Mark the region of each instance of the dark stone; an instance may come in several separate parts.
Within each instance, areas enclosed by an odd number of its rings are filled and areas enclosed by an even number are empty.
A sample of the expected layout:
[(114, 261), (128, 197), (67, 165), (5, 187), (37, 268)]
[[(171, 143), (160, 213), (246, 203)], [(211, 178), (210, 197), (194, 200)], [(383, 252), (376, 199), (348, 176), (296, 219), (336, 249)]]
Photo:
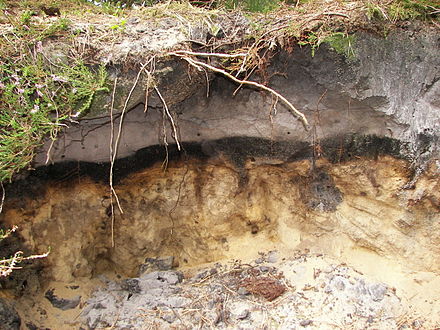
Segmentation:
[(298, 179), (304, 184), (300, 185), (301, 192), (301, 197), (303, 201), (310, 209), (329, 212), (335, 211), (337, 206), (342, 202), (342, 194), (338, 188), (334, 184), (333, 178), (322, 169), (315, 169), (310, 177), (302, 177)]
[(61, 13), (59, 8), (57, 7), (49, 7), (41, 6), (40, 9), (48, 16), (61, 16)]
[(139, 279), (135, 278), (128, 278), (130, 279), (126, 279), (121, 282), (121, 287), (122, 289), (127, 291), (132, 294), (139, 293), (141, 292), (141, 289), (139, 283)]
[(80, 302), (81, 298), (81, 296), (77, 296), (71, 299), (59, 298), (54, 294), (54, 289), (50, 289), (45, 293), (45, 297), (50, 301), (53, 306), (62, 310), (64, 310), (73, 309), (77, 307)]
[(2, 329), (15, 330), (19, 330), (21, 325), (21, 320), (18, 314), (12, 305), (11, 305), (5, 300), (0, 298), (0, 325)]
[(194, 279), (195, 281), (202, 280), (208, 277), (209, 275), (209, 274), (208, 270), (203, 270), (205, 271), (200, 272), (194, 276)]
[(140, 265), (139, 270), (139, 275), (155, 271), (165, 271), (170, 270), (175, 267), (175, 260), (174, 256), (166, 256), (168, 257), (156, 258), (146, 258), (144, 264)]
[(34, 324), (31, 322), (27, 322), (26, 325), (29, 330), (38, 330), (38, 327)]

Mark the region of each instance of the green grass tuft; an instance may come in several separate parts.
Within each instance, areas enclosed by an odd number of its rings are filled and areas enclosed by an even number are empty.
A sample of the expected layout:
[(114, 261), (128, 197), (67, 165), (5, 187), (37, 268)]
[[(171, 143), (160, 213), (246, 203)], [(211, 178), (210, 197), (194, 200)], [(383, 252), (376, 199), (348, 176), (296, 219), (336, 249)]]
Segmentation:
[(25, 60), (19, 63), (11, 62), (0, 62), (0, 106), (1, 110), (0, 115), (0, 182), (10, 179), (21, 170), (29, 167), (37, 147), (40, 146), (46, 136), (50, 136), (54, 139), (61, 127), (63, 121), (72, 115), (78, 117), (86, 113), (90, 106), (96, 93), (108, 90), (106, 86), (106, 71), (103, 65), (95, 72), (80, 62), (69, 65), (49, 65), (40, 58), (29, 61)]

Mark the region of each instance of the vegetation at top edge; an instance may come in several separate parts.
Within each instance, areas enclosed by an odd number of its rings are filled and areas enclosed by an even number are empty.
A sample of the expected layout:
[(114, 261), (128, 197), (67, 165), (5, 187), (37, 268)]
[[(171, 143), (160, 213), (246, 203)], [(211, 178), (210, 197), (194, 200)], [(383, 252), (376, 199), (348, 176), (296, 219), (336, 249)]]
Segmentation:
[(317, 50), (321, 44), (325, 43), (332, 49), (337, 53), (344, 55), (348, 59), (353, 59), (355, 56), (355, 46), (356, 38), (354, 35), (350, 35), (346, 33), (338, 32), (323, 32), (320, 31), (316, 32), (310, 32), (300, 38), (298, 44), (302, 46), (310, 46), (312, 58), (314, 56)]
[(440, 15), (440, 2), (436, 0), (396, 0), (383, 5), (379, 2), (370, 1), (366, 3), (367, 16), (371, 19), (390, 20), (394, 22), (402, 20), (408, 20), (419, 19), (424, 20), (435, 19), (439, 19)]
[(104, 66), (94, 69), (88, 68), (81, 59), (72, 58), (66, 61), (48, 60), (42, 49), (42, 40), (49, 37), (57, 36), (68, 28), (69, 22), (64, 18), (59, 18), (53, 23), (45, 27), (35, 24), (25, 10), (16, 20), (11, 19), (14, 29), (14, 33), (0, 36), (0, 159), (0, 182), (9, 180), (22, 169), (29, 167), (36, 150), (47, 136), (54, 139), (66, 120), (78, 117), (87, 112), (96, 93), (107, 91), (106, 82), (107, 73)]
[[(186, 1), (174, 1), (175, 2), (188, 2), (192, 5), (211, 9), (214, 8), (224, 8), (230, 10), (240, 9), (244, 11), (266, 13), (279, 7), (283, 3), (290, 0), (215, 0), (217, 1), (209, 0), (188, 0)], [(161, 0), (97, 0), (99, 1), (91, 0), (87, 0), (102, 5), (112, 5), (121, 8), (130, 8), (134, 5), (147, 6), (152, 6), (159, 3), (164, 3), (173, 2), (173, 1)]]

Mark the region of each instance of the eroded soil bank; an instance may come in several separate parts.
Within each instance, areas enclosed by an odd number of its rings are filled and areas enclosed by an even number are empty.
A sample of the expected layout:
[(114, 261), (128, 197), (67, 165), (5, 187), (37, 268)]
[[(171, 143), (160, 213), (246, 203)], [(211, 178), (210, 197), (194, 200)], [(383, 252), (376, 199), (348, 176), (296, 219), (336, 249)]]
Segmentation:
[[(21, 235), (30, 250), (40, 252), (51, 246), (51, 254), (35, 273), (21, 278), (21, 298), (14, 298), (24, 322), (55, 329), (104, 326), (105, 322), (112, 324), (109, 317), (90, 313), (102, 305), (108, 311), (121, 309), (124, 301), (134, 295), (132, 308), (153, 308), (146, 301), (135, 300), (149, 292), (151, 301), (158, 301), (159, 296), (177, 299), (180, 293), (186, 292), (195, 299), (202, 293), (190, 290), (190, 284), (201, 280), (198, 269), (208, 263), (222, 261), (223, 266), (217, 265), (213, 274), (228, 274), (231, 269), (228, 260), (241, 260), (243, 265), (237, 282), (263, 277), (274, 278), (283, 285), (285, 292), (273, 301), (286, 301), (285, 311), (294, 310), (290, 305), (300, 291), (314, 291), (309, 310), (291, 317), (291, 323), (283, 323), (285, 318), (270, 310), (275, 306), (256, 294), (240, 295), (236, 293), (240, 286), (226, 285), (224, 293), (209, 289), (203, 295), (213, 296), (228, 293), (233, 304), (256, 304), (274, 315), (270, 322), (260, 316), (247, 318), (252, 309), (247, 306), (244, 318), (248, 327), (269, 326), (299, 325), (301, 321), (316, 320), (303, 326), (322, 328), (324, 318), (314, 308), (325, 300), (325, 288), (332, 285), (335, 276), (343, 276), (348, 282), (343, 285), (352, 288), (343, 292), (342, 305), (334, 308), (346, 311), (343, 322), (339, 316), (326, 320), (328, 329), (350, 324), (347, 314), (367, 327), (375, 325), (397, 327), (404, 314), (428, 328), (438, 326), (440, 306), (439, 276), (440, 240), (439, 210), (440, 192), (437, 163), (433, 161), (411, 189), (402, 189), (413, 177), (409, 162), (381, 152), (332, 160), (317, 159), (315, 163), (308, 159), (285, 160), (275, 157), (263, 157), (256, 152), (234, 159), (224, 149), (213, 157), (188, 157), (168, 163), (166, 172), (160, 163), (119, 176), (115, 186), (123, 213), (115, 206), (116, 217), (112, 227), (108, 183), (74, 172), (57, 171), (57, 180), (44, 181), (44, 170), (21, 186), (17, 184), (17, 195), (11, 190), (0, 219), (7, 225), (16, 224), (22, 228)], [(176, 269), (183, 272), (176, 281), (158, 281), (181, 289), (162, 289), (158, 297), (153, 295), (159, 275), (148, 265), (154, 259), (172, 256), (173, 260), (165, 270)], [(364, 289), (371, 295), (360, 303), (365, 308), (376, 302), (368, 288), (383, 285), (388, 298), (375, 305), (374, 312), (357, 315), (347, 310), (354, 306), (350, 294), (360, 298)], [(159, 312), (156, 326), (163, 327), (172, 323), (179, 328), (198, 326), (181, 313), (195, 302), (186, 295), (187, 302), (167, 309), (180, 308), (169, 323)], [(239, 317), (218, 319), (202, 313), (197, 322), (203, 326), (232, 327)], [(116, 327), (146, 325), (155, 324), (153, 319), (124, 314)], [(50, 288), (57, 299), (78, 299), (77, 305), (63, 311), (49, 302)], [(118, 298), (111, 304), (105, 295), (86, 302), (94, 289), (108, 286), (109, 293), (116, 289)], [(149, 275), (142, 290), (120, 285), (127, 278), (135, 278)], [(278, 265), (255, 263), (261, 254), (276, 250)], [(306, 256), (302, 270), (297, 270), (299, 254)], [(327, 269), (327, 277), (316, 276), (316, 269)], [(260, 270), (260, 266), (273, 266), (272, 275), (266, 269)], [(347, 264), (347, 270), (339, 271), (340, 263)], [(222, 281), (226, 278), (220, 276), (211, 281)], [(249, 269), (259, 268), (254, 275)], [(317, 289), (303, 290), (308, 285)], [(15, 277), (20, 281), (20, 270)], [(381, 310), (389, 305), (391, 310)]]

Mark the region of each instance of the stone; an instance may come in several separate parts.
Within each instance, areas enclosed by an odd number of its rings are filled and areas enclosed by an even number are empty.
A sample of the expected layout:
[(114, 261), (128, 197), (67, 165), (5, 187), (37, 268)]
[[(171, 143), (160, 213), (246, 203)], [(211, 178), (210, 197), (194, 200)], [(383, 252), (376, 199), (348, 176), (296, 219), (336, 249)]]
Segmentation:
[(58, 298), (54, 293), (54, 289), (49, 289), (45, 294), (45, 298), (49, 300), (52, 305), (53, 306), (62, 310), (67, 310), (76, 308), (79, 304), (81, 300), (81, 296), (75, 296), (74, 298), (68, 299), (62, 298)]
[(169, 284), (174, 285), (178, 283), (181, 283), (183, 279), (183, 273), (179, 272), (175, 271), (177, 272), (167, 271), (169, 272), (158, 272), (157, 277), (157, 279), (163, 282), (165, 282)]
[(313, 321), (311, 320), (304, 320), (300, 321), (300, 326), (305, 327), (311, 325), (312, 325)]
[(279, 257), (278, 256), (278, 252), (276, 251), (270, 251), (267, 256), (267, 262), (271, 263), (275, 263), (277, 262)]
[(238, 320), (242, 320), (247, 319), (250, 315), (250, 311), (247, 309), (243, 309), (245, 310), (241, 310), (236, 316)]
[(256, 264), (260, 264), (264, 262), (264, 259), (260, 257), (261, 258), (257, 258), (255, 261)]
[(247, 289), (243, 287), (239, 287), (237, 291), (238, 294), (244, 296), (249, 295), (250, 293)]
[(373, 284), (368, 287), (368, 291), (374, 301), (378, 302), (383, 300), (388, 288), (385, 284), (379, 283), (375, 284)]
[(270, 269), (270, 267), (266, 266), (260, 266), (259, 268), (261, 272), (268, 272)]
[(357, 296), (366, 295), (368, 292), (365, 283), (366, 282), (362, 279), (358, 279), (355, 284), (351, 289), (355, 292)]
[(208, 275), (209, 277), (209, 273), (208, 270), (203, 270), (205, 271), (200, 272), (195, 275), (193, 279), (196, 281), (199, 281), (205, 279)]
[(166, 256), (168, 257), (154, 258), (147, 258), (145, 259), (145, 263), (140, 265), (139, 268), (139, 276), (145, 273), (155, 271), (165, 271), (170, 270), (174, 267), (175, 261), (175, 260), (174, 256)]
[(339, 276), (337, 276), (332, 280), (332, 285), (333, 283), (334, 287), (341, 291), (343, 291), (344, 290), (346, 286), (345, 282), (343, 278)]
[(176, 320), (176, 316), (173, 314), (164, 314), (166, 315), (162, 315), (161, 318), (167, 322), (171, 324), (172, 323)]
[(185, 306), (188, 302), (188, 301), (186, 298), (177, 296), (169, 296), (166, 302), (166, 306), (173, 308), (181, 308)]
[(21, 319), (14, 307), (4, 299), (0, 298), (0, 328), (10, 330), (19, 330), (21, 325)]
[(121, 288), (133, 294), (136, 293), (140, 293), (141, 291), (140, 285), (139, 283), (139, 279), (135, 278), (128, 278), (130, 279), (125, 279), (125, 280), (121, 282)]

